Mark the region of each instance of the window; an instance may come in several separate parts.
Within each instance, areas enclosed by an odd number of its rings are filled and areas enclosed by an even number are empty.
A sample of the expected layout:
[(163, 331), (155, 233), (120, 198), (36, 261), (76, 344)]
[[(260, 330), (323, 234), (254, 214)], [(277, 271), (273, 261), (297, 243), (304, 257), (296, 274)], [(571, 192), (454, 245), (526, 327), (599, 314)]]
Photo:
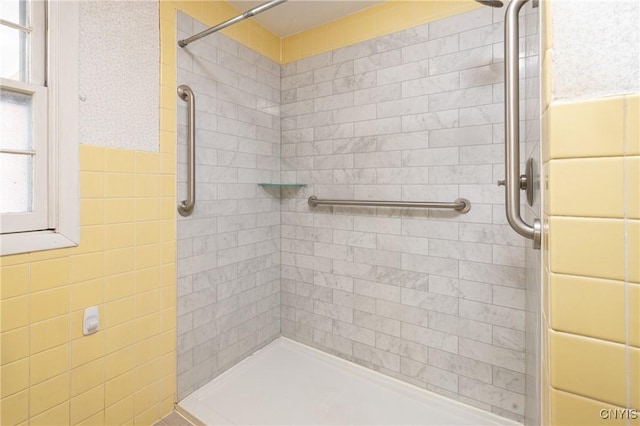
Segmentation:
[(0, 233), (0, 255), (72, 246), (78, 242), (78, 75), (78, 2), (30, 0), (1, 0), (0, 5)]

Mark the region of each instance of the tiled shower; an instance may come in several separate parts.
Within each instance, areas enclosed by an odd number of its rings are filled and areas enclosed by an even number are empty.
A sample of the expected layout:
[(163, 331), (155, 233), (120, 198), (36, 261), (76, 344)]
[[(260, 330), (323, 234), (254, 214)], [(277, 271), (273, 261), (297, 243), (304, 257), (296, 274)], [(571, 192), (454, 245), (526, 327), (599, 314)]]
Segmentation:
[[(56, 177), (44, 162), (32, 172), (51, 176), (48, 192), (66, 202), (48, 205), (52, 229), (0, 234), (0, 425), (169, 424), (172, 410), (207, 424), (482, 424), (575, 425), (638, 422), (640, 403), (640, 84), (639, 2), (505, 1), (503, 6), (527, 3), (520, 14), (520, 171), (528, 158), (534, 159), (533, 183), (543, 191), (522, 207), (525, 223), (541, 220), (541, 251), (516, 236), (505, 223), (502, 153), (502, 9), (490, 9), (473, 0), (429, 1), (320, 2), (300, 13), (311, 2), (291, 1), (263, 15), (243, 21), (182, 48), (175, 42), (245, 11), (245, 1), (188, 1), (50, 2), (19, 0), (0, 8), (2, 30), (18, 35), (19, 48), (1, 54), (53, 77), (37, 93), (50, 92), (46, 127), (40, 113), (20, 122), (20, 132), (49, 127), (51, 136), (63, 129), (60, 149), (47, 149), (47, 157), (63, 166)], [(175, 90), (184, 83), (194, 88), (197, 110), (197, 175), (195, 212), (185, 219), (175, 205), (187, 197), (187, 104)], [(449, 202), (464, 197), (472, 203), (470, 212), (364, 207), (309, 207), (311, 195), (321, 199)], [(73, 80), (77, 59), (78, 83), (63, 91), (69, 107), (56, 105), (56, 64)], [(6, 90), (30, 93), (12, 72), (1, 82), (4, 113)], [(84, 315), (98, 311), (98, 331), (84, 335)], [(27, 41), (41, 34), (62, 49), (41, 49)], [(358, 4), (366, 8), (346, 14), (335, 10)], [(30, 132), (37, 146), (44, 146), (43, 132)], [(314, 12), (324, 8), (337, 12), (330, 19)], [(31, 155), (35, 152), (9, 150), (10, 155)], [(10, 136), (0, 142), (5, 156)]]
[[(278, 181), (280, 168), (280, 66), (225, 36), (219, 34), (178, 52), (178, 82), (192, 86), (196, 101), (196, 160), (197, 206), (192, 215), (177, 222), (178, 400), (184, 397), (280, 334), (280, 203), (278, 198), (261, 190), (256, 183)], [(186, 192), (186, 104), (178, 98), (178, 197)], [(179, 12), (177, 23), (180, 39), (205, 28), (202, 24)]]
[[(178, 400), (186, 396), (255, 351), (281, 335), (465, 403), (523, 422), (537, 412), (535, 365), (539, 364), (536, 323), (535, 282), (524, 277), (535, 273), (540, 256), (525, 249), (528, 244), (509, 229), (504, 216), (504, 190), (495, 183), (504, 177), (502, 11), (482, 8), (283, 65), (275, 63), (219, 33), (177, 52), (177, 84), (189, 84), (195, 92), (197, 117), (197, 206), (193, 216), (177, 219)], [(525, 156), (538, 152), (537, 10), (528, 5), (521, 19), (522, 140), (526, 142)], [(471, 201), (471, 210), (466, 215), (451, 211), (344, 207), (310, 207), (306, 199), (313, 194), (321, 198), (421, 201), (452, 201), (461, 196)], [(185, 194), (186, 107), (178, 98), (178, 199)], [(178, 12), (178, 39), (204, 29), (204, 25)], [(264, 187), (258, 183), (301, 184), (280, 189)]]

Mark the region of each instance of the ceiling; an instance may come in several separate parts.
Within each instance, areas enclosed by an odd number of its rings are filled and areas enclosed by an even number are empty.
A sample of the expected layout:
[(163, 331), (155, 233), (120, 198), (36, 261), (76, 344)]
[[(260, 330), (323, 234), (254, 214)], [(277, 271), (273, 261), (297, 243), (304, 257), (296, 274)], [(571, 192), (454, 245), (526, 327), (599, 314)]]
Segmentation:
[[(356, 0), (352, 1), (326, 0), (290, 0), (252, 18), (273, 33), (281, 37), (287, 36), (337, 19), (377, 4), (385, 1), (370, 1)], [(267, 1), (230, 0), (229, 3), (242, 12), (244, 12)]]

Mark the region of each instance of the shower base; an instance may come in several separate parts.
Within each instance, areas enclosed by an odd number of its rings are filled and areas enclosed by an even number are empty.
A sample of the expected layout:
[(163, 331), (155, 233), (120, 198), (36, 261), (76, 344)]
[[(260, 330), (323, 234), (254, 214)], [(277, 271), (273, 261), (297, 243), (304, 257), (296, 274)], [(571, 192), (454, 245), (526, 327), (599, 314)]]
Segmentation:
[(179, 403), (178, 410), (197, 423), (208, 425), (439, 425), (518, 425), (512, 421), (421, 389), (282, 337), (271, 343), (193, 393)]

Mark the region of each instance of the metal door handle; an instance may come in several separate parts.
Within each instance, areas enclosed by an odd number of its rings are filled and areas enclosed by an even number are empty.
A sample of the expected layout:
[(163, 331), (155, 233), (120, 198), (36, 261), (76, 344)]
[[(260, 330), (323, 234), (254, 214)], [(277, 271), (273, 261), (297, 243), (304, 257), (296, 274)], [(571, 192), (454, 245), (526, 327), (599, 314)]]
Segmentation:
[(520, 191), (522, 183), (520, 179), (519, 126), (519, 12), (528, 0), (512, 0), (506, 9), (505, 20), (504, 54), (505, 62), (505, 171), (506, 213), (507, 221), (517, 233), (532, 240), (534, 249), (539, 249), (541, 244), (541, 224), (539, 219), (535, 219), (532, 226), (522, 220), (520, 208)]
[[(519, 188), (522, 190), (526, 190), (528, 187), (528, 181), (526, 173), (519, 176)], [(506, 180), (504, 179), (502, 180), (498, 180), (497, 183), (498, 186), (506, 186)]]

